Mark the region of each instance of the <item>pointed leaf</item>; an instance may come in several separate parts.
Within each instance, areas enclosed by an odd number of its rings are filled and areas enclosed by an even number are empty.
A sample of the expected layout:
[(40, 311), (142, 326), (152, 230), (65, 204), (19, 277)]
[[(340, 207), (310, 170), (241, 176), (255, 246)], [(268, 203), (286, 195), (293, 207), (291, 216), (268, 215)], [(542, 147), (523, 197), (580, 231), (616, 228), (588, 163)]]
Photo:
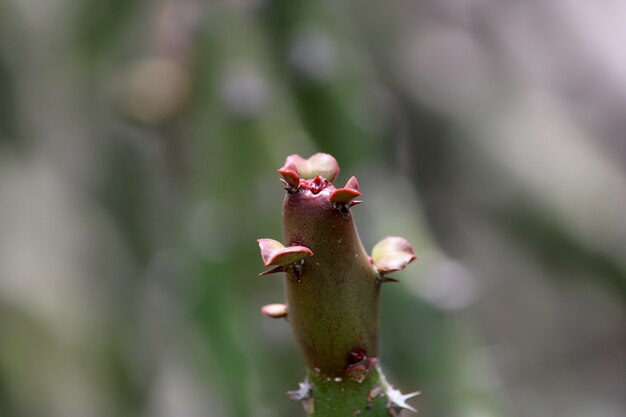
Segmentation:
[[(259, 246), (261, 250), (262, 258), (265, 266), (286, 266), (313, 255), (313, 253), (309, 248), (302, 246), (294, 246), (286, 247), (276, 240), (270, 239), (258, 239)], [(274, 273), (279, 271), (270, 270)]]
[(330, 197), (330, 201), (334, 203), (348, 203), (352, 201), (356, 197), (360, 196), (359, 187), (358, 183), (355, 177), (353, 175), (348, 181), (344, 187), (337, 189), (331, 193)]
[(283, 177), (285, 181), (289, 186), (294, 187), (298, 187), (300, 179), (296, 165), (293, 163), (289, 162), (279, 169), (277, 170)]
[(372, 258), (377, 270), (382, 274), (404, 269), (409, 263), (416, 259), (416, 256), (411, 245), (406, 239), (399, 237), (387, 237), (375, 245), (372, 252)]
[(271, 266), (270, 260), (276, 253), (285, 248), (283, 244), (275, 240), (267, 238), (263, 238), (261, 239), (257, 239), (261, 251), (261, 255), (265, 266)]

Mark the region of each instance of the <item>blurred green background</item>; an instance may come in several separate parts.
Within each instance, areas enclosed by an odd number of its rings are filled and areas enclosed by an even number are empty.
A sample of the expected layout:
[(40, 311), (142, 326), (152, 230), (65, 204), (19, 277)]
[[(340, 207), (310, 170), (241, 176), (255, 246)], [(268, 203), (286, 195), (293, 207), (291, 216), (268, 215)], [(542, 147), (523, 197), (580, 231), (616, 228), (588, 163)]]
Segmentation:
[(243, 417), (302, 416), (301, 407), (284, 395), (303, 378), (304, 369), (287, 323), (261, 317), (261, 305), (284, 300), (281, 278), (256, 276), (263, 269), (255, 239), (262, 237), (280, 238), (281, 187), (276, 170), (288, 154), (332, 153), (342, 167), (339, 183), (357, 175), (365, 203), (354, 210), (366, 249), (386, 235), (404, 235), (414, 244), (419, 260), (397, 276), (402, 283), (385, 286), (382, 301), (382, 362), (391, 381), (404, 391), (422, 390), (413, 403), (425, 417), (620, 417), (626, 416), (626, 73), (626, 8), (621, 0), (602, 2), (484, 0), (366, 1), (245, 0), (1, 0), (0, 5), (0, 417)]

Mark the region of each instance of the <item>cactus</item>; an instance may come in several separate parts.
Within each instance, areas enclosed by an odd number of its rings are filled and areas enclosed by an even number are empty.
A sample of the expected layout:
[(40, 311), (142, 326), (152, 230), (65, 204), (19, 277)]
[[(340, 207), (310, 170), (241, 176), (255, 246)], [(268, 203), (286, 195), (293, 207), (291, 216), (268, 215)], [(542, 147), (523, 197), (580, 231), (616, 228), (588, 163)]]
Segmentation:
[(403, 409), (416, 411), (405, 401), (419, 393), (402, 394), (388, 383), (381, 369), (378, 356), (379, 300), (380, 288), (383, 283), (397, 281), (387, 276), (391, 272), (403, 269), (417, 257), (408, 241), (399, 237), (387, 237), (374, 246), (372, 256), (368, 256), (361, 242), (352, 217), (352, 208), (359, 203), (359, 186), (355, 177), (351, 177), (343, 187), (337, 189), (333, 184), (339, 173), (339, 166), (333, 156), (318, 152), (307, 160), (297, 155), (290, 155), (279, 170), (286, 190), (283, 206), (283, 218), (284, 244), (272, 239), (258, 239), (264, 266), (270, 268), (259, 275), (285, 273), (287, 304), (268, 304), (260, 310), (268, 317), (288, 319), (307, 366), (307, 376), (297, 390), (288, 393), (290, 397), (301, 402), (308, 416), (331, 417), (368, 416), (372, 417), (399, 416)]

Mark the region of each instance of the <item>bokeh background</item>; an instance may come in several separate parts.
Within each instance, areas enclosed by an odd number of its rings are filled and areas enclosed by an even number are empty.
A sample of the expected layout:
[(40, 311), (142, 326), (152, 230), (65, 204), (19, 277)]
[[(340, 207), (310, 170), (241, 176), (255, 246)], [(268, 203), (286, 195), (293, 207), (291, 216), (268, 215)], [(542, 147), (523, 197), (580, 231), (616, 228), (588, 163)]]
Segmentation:
[(332, 152), (341, 164), (340, 182), (357, 175), (365, 203), (354, 210), (367, 249), (386, 235), (404, 235), (414, 244), (419, 260), (397, 276), (402, 283), (384, 286), (382, 356), (387, 375), (402, 391), (422, 390), (412, 402), (424, 417), (622, 417), (626, 416), (626, 4), (621, 0), (597, 2), (493, 0), (352, 1), (255, 0), (1, 0), (0, 5), (0, 417), (263, 417), (304, 415), (299, 405), (284, 395), (303, 378), (303, 366), (286, 322), (261, 317), (262, 304), (283, 301), (281, 278), (256, 276), (262, 268), (256, 238), (280, 238), (281, 187), (276, 170), (290, 153)]

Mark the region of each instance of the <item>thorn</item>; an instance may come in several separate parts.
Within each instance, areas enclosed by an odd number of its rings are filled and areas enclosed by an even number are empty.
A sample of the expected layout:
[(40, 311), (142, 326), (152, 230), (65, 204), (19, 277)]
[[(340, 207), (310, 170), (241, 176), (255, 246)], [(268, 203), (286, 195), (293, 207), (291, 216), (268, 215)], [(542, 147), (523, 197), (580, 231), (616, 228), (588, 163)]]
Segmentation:
[(277, 273), (284, 272), (286, 271), (286, 267), (282, 266), (276, 266), (272, 268), (263, 272), (259, 273), (259, 276), (264, 276)]
[(355, 199), (355, 201), (347, 203), (333, 203), (333, 207), (335, 208), (341, 213), (342, 217), (346, 218), (350, 212), (350, 209), (354, 206), (360, 203), (362, 203), (362, 201), (356, 201)]
[(261, 313), (270, 318), (277, 319), (282, 318), (286, 318), (288, 314), (288, 309), (286, 304), (275, 303), (277, 304), (270, 304), (266, 305), (261, 308)]
[(394, 389), (391, 385), (387, 389), (386, 394), (388, 397), (390, 402), (389, 406), (396, 408), (407, 409), (416, 413), (417, 411), (416, 409), (406, 403), (406, 399), (407, 400), (416, 396), (420, 394), (420, 391), (413, 392), (408, 394), (403, 394), (398, 390)]
[(305, 379), (305, 381), (299, 384), (299, 389), (292, 391), (288, 391), (287, 394), (289, 398), (297, 401), (301, 401), (311, 396), (312, 386), (308, 379)]
[(400, 282), (400, 281), (394, 278), (388, 277), (384, 275), (377, 271), (376, 272), (376, 282), (379, 284), (383, 284), (386, 282)]

